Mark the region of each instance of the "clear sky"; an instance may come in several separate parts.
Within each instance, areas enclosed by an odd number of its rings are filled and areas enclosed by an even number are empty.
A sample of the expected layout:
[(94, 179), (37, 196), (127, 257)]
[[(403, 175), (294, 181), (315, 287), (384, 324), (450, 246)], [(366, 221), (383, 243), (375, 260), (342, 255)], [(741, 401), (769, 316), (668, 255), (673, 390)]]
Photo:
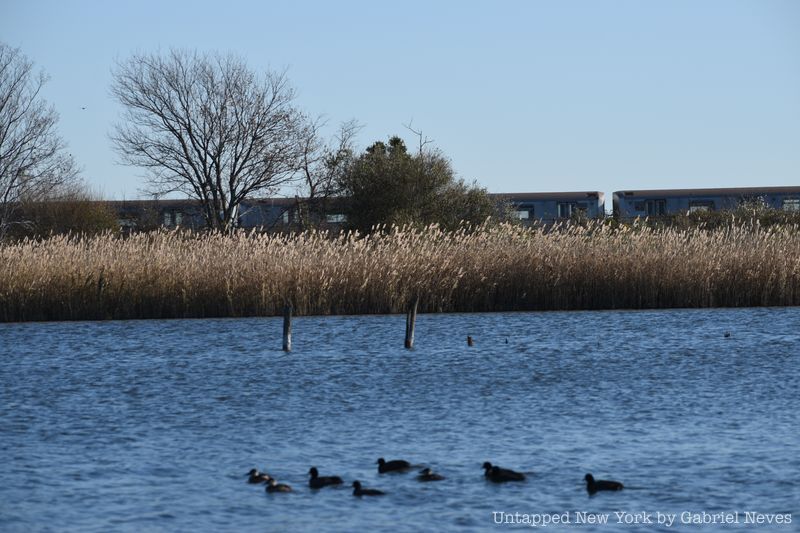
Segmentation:
[(312, 115), (325, 115), (332, 125), (353, 118), (365, 125), (358, 138), (359, 148), (397, 133), (413, 146), (415, 137), (402, 126), (410, 121), (451, 158), (459, 176), (496, 192), (633, 189), (781, 185), (800, 185), (800, 0), (528, 1), (251, 1), (136, 1), (0, 0), (0, 40), (20, 49), (52, 77), (44, 94), (61, 115), (60, 130), (90, 183), (109, 199), (140, 198), (143, 171), (118, 164), (107, 137), (121, 110), (109, 94), (112, 65), (135, 51), (163, 51), (173, 47), (238, 53), (255, 69), (285, 69), (298, 94), (298, 105)]

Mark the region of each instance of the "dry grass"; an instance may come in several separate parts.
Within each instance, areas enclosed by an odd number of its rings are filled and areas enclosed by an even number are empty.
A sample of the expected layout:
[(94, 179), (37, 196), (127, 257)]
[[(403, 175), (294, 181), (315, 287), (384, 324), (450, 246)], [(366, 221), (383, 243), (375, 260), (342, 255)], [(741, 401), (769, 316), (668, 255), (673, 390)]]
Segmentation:
[(402, 313), (415, 295), (420, 294), (420, 312), (791, 305), (800, 305), (800, 230), (795, 226), (774, 227), (742, 226), (712, 231), (697, 228), (688, 230), (656, 229), (640, 226), (613, 228), (600, 225), (544, 231), (500, 226), (448, 233), (432, 228), (421, 230), (399, 229), (366, 237), (309, 233), (292, 236), (241, 234), (231, 236), (170, 233), (139, 234), (125, 239), (109, 235), (86, 238), (54, 237), (40, 242), (28, 241), (0, 246), (0, 321), (280, 315), (285, 302), (292, 302), (296, 314)]

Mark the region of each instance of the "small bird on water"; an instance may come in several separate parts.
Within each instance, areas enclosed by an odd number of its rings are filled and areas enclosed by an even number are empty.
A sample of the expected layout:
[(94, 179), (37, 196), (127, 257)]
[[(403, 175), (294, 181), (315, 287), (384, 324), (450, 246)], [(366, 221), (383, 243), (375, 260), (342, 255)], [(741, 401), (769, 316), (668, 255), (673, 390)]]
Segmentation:
[(355, 480), (352, 485), (354, 489), (353, 491), (353, 495), (358, 497), (365, 496), (381, 496), (386, 494), (380, 490), (367, 488), (362, 488), (360, 481)]
[(417, 478), (418, 480), (423, 482), (444, 480), (446, 478), (443, 476), (432, 472), (431, 468), (425, 468), (421, 470)]
[(281, 492), (282, 493), (292, 492), (292, 489), (290, 485), (279, 483), (273, 478), (268, 481), (265, 491), (269, 493), (277, 493)]
[(326, 476), (322, 477), (318, 475), (318, 471), (316, 467), (312, 467), (309, 471), (309, 475), (311, 476), (309, 480), (309, 487), (313, 489), (317, 489), (329, 486), (342, 484), (343, 482), (341, 478), (337, 476)]
[(410, 463), (404, 460), (392, 460), (387, 462), (384, 458), (379, 458), (377, 461), (379, 473), (398, 472), (406, 470), (411, 467)]
[(487, 461), (483, 465), (485, 472), (484, 474), (486, 478), (493, 482), (498, 483), (512, 481), (524, 481), (526, 476), (522, 473), (492, 465), (491, 463)]
[(587, 485), (587, 490), (590, 495), (592, 495), (599, 491), (618, 491), (623, 489), (623, 484), (617, 481), (605, 480), (595, 480), (591, 474), (587, 473), (584, 478)]
[(270, 475), (253, 468), (248, 473), (248, 483), (255, 484), (265, 483), (270, 481), (272, 479)]

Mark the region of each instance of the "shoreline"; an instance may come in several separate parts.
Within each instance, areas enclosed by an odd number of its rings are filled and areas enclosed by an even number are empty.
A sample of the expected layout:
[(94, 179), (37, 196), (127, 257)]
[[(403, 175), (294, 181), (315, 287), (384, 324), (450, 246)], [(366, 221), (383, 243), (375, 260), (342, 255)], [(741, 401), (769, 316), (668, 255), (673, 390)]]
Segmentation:
[[(779, 310), (800, 307), (800, 305), (766, 305), (758, 306), (674, 307), (650, 308), (609, 308), (587, 309), (540, 309), (477, 311), (460, 311), (418, 312), (417, 316), (466, 315), (526, 314), (587, 313), (628, 313), (676, 311), (716, 311), (739, 310)], [(261, 319), (283, 319), (283, 314), (271, 315), (219, 316), (150, 317), (112, 318), (95, 319), (83, 318), (52, 320), (34, 320), (0, 321), (0, 325), (43, 324), (76, 323), (83, 322), (91, 323), (106, 322), (110, 323), (127, 322), (162, 321), (246, 320)], [(381, 317), (396, 316), (399, 321), (405, 319), (405, 312), (387, 313), (320, 314), (293, 315), (293, 319)]]

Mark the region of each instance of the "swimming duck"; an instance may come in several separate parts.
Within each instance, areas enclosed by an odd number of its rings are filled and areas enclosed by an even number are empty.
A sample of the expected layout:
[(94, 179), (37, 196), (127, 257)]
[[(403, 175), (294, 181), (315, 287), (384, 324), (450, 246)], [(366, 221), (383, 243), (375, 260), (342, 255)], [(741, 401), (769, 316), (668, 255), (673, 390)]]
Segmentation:
[(485, 472), (484, 474), (486, 478), (493, 482), (498, 483), (512, 481), (525, 481), (525, 475), (521, 473), (508, 469), (498, 467), (493, 465), (487, 461), (483, 465)]
[(395, 471), (401, 471), (409, 469), (412, 466), (407, 461), (401, 460), (397, 460), (387, 461), (383, 458), (379, 458), (377, 461), (379, 473), (385, 473)]
[(358, 497), (365, 496), (378, 496), (385, 495), (385, 493), (379, 490), (375, 489), (366, 489), (362, 488), (361, 483), (357, 480), (352, 483), (353, 489), (353, 495)]
[(430, 481), (434, 481), (445, 480), (444, 476), (437, 474), (432, 472), (430, 468), (422, 469), (417, 477), (417, 480), (425, 482)]
[(599, 491), (617, 491), (623, 489), (623, 484), (617, 481), (605, 480), (595, 480), (590, 473), (585, 475), (585, 480), (587, 484), (587, 490), (590, 495), (594, 494)]
[(287, 484), (277, 483), (277, 479), (271, 478), (268, 482), (266, 488), (266, 492), (270, 493), (287, 492), (292, 492), (292, 488)]
[(313, 489), (317, 489), (322, 488), (326, 486), (337, 485), (344, 483), (341, 478), (337, 476), (329, 476), (321, 477), (318, 475), (318, 471), (316, 467), (312, 467), (309, 471), (310, 476), (309, 483), (309, 487)]
[(255, 484), (265, 483), (272, 479), (271, 476), (266, 473), (261, 472), (254, 468), (248, 472), (248, 483)]

